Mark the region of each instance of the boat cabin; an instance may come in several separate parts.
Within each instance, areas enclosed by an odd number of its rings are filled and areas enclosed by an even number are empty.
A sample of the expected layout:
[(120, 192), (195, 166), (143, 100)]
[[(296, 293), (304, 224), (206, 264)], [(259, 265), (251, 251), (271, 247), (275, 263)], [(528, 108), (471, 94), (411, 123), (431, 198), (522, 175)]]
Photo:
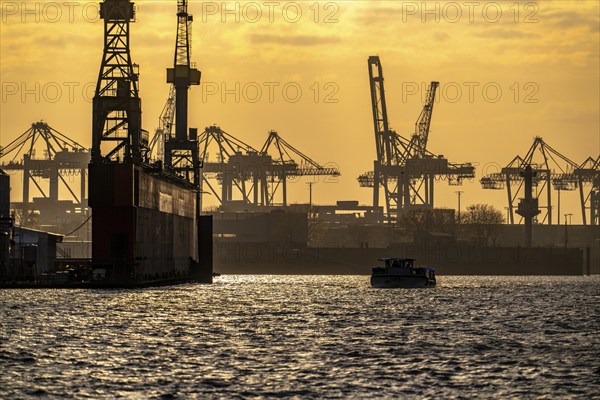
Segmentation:
[(415, 259), (407, 258), (385, 258), (380, 260), (385, 262), (385, 267), (390, 268), (413, 268)]

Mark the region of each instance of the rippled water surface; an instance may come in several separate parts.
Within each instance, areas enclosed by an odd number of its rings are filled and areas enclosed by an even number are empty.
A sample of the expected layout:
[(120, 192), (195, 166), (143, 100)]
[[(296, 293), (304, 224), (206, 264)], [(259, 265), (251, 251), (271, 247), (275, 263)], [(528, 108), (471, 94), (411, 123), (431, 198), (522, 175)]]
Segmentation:
[(598, 398), (600, 391), (600, 278), (592, 277), (440, 277), (436, 289), (370, 289), (367, 276), (221, 276), (212, 286), (188, 285), (141, 290), (0, 290), (0, 399), (48, 395), (58, 397), (208, 398), (257, 397), (344, 398), (406, 398), (497, 397)]

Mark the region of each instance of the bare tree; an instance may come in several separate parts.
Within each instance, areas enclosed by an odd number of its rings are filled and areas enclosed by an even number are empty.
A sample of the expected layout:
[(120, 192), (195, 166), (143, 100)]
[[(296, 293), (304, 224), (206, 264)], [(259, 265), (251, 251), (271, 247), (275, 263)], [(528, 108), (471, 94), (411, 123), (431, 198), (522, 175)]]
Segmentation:
[(500, 226), (504, 221), (503, 213), (493, 206), (486, 204), (474, 204), (469, 206), (465, 212), (461, 213), (461, 224), (465, 225), (466, 229), (477, 243), (483, 245), (495, 245)]

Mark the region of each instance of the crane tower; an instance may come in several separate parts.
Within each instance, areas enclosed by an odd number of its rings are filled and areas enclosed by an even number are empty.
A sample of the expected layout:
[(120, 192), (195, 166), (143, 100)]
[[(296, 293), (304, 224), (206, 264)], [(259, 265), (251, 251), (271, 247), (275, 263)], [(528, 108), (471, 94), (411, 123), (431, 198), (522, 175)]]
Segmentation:
[(165, 150), (165, 168), (173, 170), (196, 186), (200, 186), (200, 166), (198, 154), (197, 129), (191, 129), (188, 133), (188, 91), (192, 85), (199, 85), (201, 73), (190, 61), (191, 53), (191, 28), (193, 20), (193, 16), (189, 14), (187, 0), (178, 0), (177, 17), (177, 29), (176, 44), (173, 68), (167, 68), (167, 83), (171, 83), (175, 89), (175, 135), (166, 137)]

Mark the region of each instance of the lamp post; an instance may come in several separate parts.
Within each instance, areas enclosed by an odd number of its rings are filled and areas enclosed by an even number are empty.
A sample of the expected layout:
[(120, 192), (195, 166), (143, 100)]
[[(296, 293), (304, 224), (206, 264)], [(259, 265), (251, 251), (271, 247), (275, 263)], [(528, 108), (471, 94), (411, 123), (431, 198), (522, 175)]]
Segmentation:
[(462, 195), (463, 191), (455, 191), (458, 197), (458, 206), (457, 221), (459, 225), (461, 222), (461, 193)]
[(308, 182), (307, 184), (309, 187), (309, 210), (312, 211), (312, 186), (317, 182)]
[[(565, 231), (564, 238), (565, 236), (564, 246), (566, 250), (568, 243), (568, 232), (567, 227), (569, 222), (570, 225), (571, 221), (571, 218), (572, 214), (570, 213), (568, 214), (564, 214), (565, 219), (564, 223), (565, 227)], [(569, 219), (568, 224), (567, 221), (567, 216)]]

